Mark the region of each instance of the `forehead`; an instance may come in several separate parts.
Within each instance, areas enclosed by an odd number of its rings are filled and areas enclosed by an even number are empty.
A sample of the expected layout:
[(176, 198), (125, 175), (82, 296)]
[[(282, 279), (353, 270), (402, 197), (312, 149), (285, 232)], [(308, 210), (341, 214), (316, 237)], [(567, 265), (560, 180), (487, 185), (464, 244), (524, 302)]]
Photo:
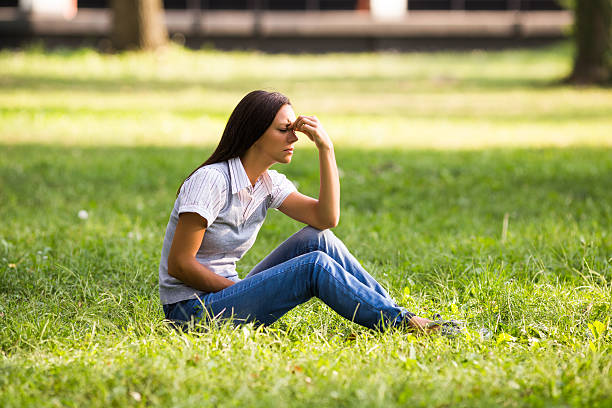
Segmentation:
[(281, 107), (277, 113), (275, 118), (275, 122), (281, 123), (290, 122), (294, 122), (296, 118), (296, 116), (291, 106), (291, 105), (286, 104)]

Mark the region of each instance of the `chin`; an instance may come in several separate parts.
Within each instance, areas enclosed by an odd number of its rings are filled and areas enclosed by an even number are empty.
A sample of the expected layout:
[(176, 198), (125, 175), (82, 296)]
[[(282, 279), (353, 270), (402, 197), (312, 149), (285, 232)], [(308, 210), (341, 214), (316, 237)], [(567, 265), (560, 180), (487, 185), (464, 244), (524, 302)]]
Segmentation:
[(293, 155), (291, 154), (289, 154), (282, 157), (278, 160), (279, 163), (283, 163), (286, 164), (290, 163)]

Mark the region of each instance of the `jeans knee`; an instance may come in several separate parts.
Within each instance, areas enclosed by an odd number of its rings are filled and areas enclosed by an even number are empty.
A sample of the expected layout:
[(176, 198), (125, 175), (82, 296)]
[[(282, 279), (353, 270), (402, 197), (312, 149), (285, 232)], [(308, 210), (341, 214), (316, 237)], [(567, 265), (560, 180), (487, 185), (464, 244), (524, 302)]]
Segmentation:
[(323, 251), (319, 250), (315, 250), (303, 255), (302, 256), (307, 258), (307, 264), (314, 266), (318, 265), (323, 266), (327, 265), (329, 262), (333, 260), (328, 254)]
[(302, 234), (305, 240), (316, 243), (316, 247), (320, 249), (327, 249), (329, 245), (335, 242), (337, 238), (332, 231), (328, 229), (324, 230), (320, 230), (311, 226), (306, 226), (301, 230), (301, 234)]
[(317, 249), (305, 255), (308, 259), (309, 267), (304, 270), (308, 275), (309, 282), (311, 282), (312, 294), (313, 296), (317, 296), (318, 291), (317, 289), (320, 277), (329, 273), (333, 273), (333, 267), (334, 260), (326, 253)]

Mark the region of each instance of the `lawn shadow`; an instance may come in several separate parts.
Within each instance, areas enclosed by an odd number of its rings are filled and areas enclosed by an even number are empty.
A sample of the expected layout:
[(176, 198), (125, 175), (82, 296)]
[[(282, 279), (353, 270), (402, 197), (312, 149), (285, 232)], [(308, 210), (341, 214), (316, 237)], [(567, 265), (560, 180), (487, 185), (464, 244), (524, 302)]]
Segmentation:
[(353, 77), (335, 76), (313, 77), (307, 79), (299, 78), (235, 77), (230, 80), (220, 80), (197, 78), (183, 78), (161, 79), (124, 76), (119, 78), (88, 77), (84, 78), (49, 75), (18, 74), (10, 73), (0, 78), (0, 90), (38, 91), (44, 90), (80, 92), (97, 92), (105, 94), (121, 93), (126, 91), (135, 92), (178, 92), (189, 89), (200, 88), (223, 93), (243, 93), (247, 90), (273, 85), (277, 89), (291, 89), (301, 86), (319, 86), (326, 90), (331, 84), (340, 85), (344, 88), (353, 88), (365, 92), (380, 92), (386, 90), (397, 92), (398, 87), (407, 90), (428, 90), (432, 92), (447, 91), (477, 91), (490, 92), (520, 89), (529, 89), (544, 90), (568, 87), (558, 80), (546, 78), (507, 77), (503, 78), (464, 77), (408, 76), (380, 77), (367, 76)]

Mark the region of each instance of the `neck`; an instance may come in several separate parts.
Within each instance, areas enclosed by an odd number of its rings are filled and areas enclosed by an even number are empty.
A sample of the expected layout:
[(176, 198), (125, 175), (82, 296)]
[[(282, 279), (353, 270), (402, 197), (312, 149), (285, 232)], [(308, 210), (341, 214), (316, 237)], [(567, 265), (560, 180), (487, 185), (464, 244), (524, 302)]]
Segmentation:
[(263, 159), (261, 155), (256, 154), (253, 149), (249, 149), (240, 159), (252, 186), (254, 186), (258, 178), (274, 164), (270, 162)]

